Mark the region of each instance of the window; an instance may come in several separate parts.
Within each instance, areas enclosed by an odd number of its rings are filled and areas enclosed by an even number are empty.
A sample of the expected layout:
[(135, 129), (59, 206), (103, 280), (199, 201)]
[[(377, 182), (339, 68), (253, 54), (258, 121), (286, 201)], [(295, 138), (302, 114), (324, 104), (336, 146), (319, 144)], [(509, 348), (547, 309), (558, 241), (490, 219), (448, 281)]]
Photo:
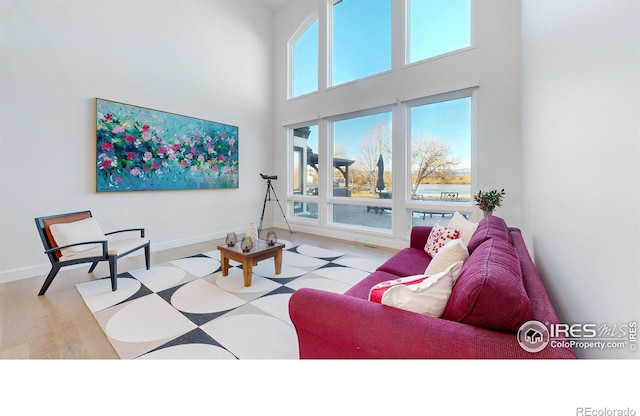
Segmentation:
[[(471, 137), (473, 93), (478, 84), (473, 81), (456, 79), (454, 73), (445, 84), (428, 75), (440, 62), (426, 61), (413, 66), (410, 76), (425, 74), (424, 83), (417, 79), (415, 92), (402, 84), (396, 93), (393, 82), (405, 68), (398, 62), (392, 61), (392, 47), (405, 48), (405, 63), (414, 63), (471, 46), (471, 0), (328, 0), (327, 13), (312, 15), (289, 41), (289, 97), (299, 97), (284, 107), (297, 107), (287, 117), (295, 119), (304, 113), (308, 120), (287, 125), (288, 155), (288, 211), (297, 222), (320, 227), (354, 229), (378, 236), (406, 237), (412, 225), (446, 224), (456, 210), (468, 218), (475, 213), (471, 200)], [(450, 91), (452, 85), (462, 90), (426, 97), (418, 91)], [(341, 101), (341, 93), (352, 94), (356, 100)], [(395, 150), (396, 175), (393, 175), (393, 146)], [(366, 82), (343, 85), (369, 76)], [(393, 22), (402, 25), (392, 31)], [(300, 97), (315, 91), (314, 96)]]
[[(320, 168), (318, 149), (318, 130), (317, 126), (312, 124), (292, 129), (293, 135), (293, 154), (291, 184), (292, 182), (292, 194), (296, 196), (318, 197), (318, 179)], [(317, 203), (313, 202), (308, 202), (304, 197), (300, 200), (294, 202), (294, 216), (301, 218), (318, 218), (318, 210)]]
[(316, 18), (311, 24), (294, 43), (291, 48), (291, 60), (292, 64), (291, 75), (291, 96), (295, 97), (314, 92), (318, 90), (318, 61), (319, 57), (318, 46), (318, 21)]
[(380, 192), (391, 193), (391, 111), (386, 111), (381, 113), (349, 118), (333, 122), (333, 196), (340, 197), (353, 197), (380, 198)]
[(410, 119), (410, 180), (409, 187), (412, 200), (427, 203), (456, 204), (470, 204), (471, 197), (471, 96), (459, 98), (416, 104), (410, 107), (409, 113)]
[(332, 5), (332, 23), (331, 80), (329, 84), (333, 86), (383, 72), (391, 69), (392, 34), (392, 23), (391, 0), (339, 0)]
[(333, 122), (333, 173), (332, 196), (343, 198), (364, 198), (373, 200), (354, 204), (333, 204), (333, 222), (343, 224), (386, 229), (391, 230), (392, 167), (391, 162), (392, 151), (391, 136), (392, 112), (388, 111), (348, 118)]
[(469, 47), (471, 43), (471, 21), (470, 0), (410, 0), (408, 10), (409, 15), (408, 56), (408, 64), (464, 48)]

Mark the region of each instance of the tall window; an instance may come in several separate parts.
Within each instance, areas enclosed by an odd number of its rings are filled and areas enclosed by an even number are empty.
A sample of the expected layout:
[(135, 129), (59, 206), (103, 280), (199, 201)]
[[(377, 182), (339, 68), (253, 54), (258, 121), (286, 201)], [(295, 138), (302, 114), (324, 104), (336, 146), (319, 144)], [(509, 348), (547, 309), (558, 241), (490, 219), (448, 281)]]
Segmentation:
[(410, 107), (410, 181), (409, 186), (412, 200), (423, 201), (427, 203), (469, 204), (471, 200), (471, 100), (470, 96), (453, 99), (416, 104)]
[(332, 7), (332, 29), (331, 80), (330, 85), (337, 85), (389, 70), (391, 69), (392, 34), (392, 23), (391, 0), (338, 0)]
[[(333, 122), (333, 176), (332, 193), (335, 197), (376, 199), (365, 204), (333, 204), (333, 220), (336, 223), (391, 229), (392, 168), (391, 161), (392, 152), (391, 133), (392, 114), (390, 110), (379, 113), (349, 118)], [(372, 211), (381, 215), (374, 223), (365, 214)]]
[(377, 193), (390, 190), (391, 182), (391, 111), (386, 111), (381, 113), (345, 119), (333, 122), (333, 196), (378, 198)]
[(291, 96), (294, 97), (317, 91), (318, 89), (318, 61), (319, 57), (318, 46), (318, 21), (316, 18), (311, 24), (294, 43), (291, 49), (292, 74), (291, 79), (292, 84), (291, 89)]
[(409, 15), (409, 35), (408, 62), (412, 63), (464, 48), (469, 47), (471, 43), (471, 23), (470, 0), (410, 0), (408, 9)]
[[(318, 178), (321, 167), (318, 152), (318, 129), (317, 125), (307, 125), (293, 129), (293, 141), (292, 189), (292, 194), (295, 195), (316, 197), (318, 194)], [(294, 202), (294, 215), (297, 217), (311, 218), (318, 219), (318, 214), (317, 203), (304, 200)]]

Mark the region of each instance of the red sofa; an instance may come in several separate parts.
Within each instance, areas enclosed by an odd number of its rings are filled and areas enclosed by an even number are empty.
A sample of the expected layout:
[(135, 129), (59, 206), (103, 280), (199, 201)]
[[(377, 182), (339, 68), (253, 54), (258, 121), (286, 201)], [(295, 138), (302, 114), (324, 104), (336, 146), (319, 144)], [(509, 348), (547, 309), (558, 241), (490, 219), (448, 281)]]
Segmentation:
[(412, 229), (409, 247), (401, 250), (367, 277), (343, 294), (307, 288), (298, 289), (290, 298), (289, 313), (298, 335), (300, 359), (337, 358), (353, 359), (357, 358), (380, 359), (398, 358), (413, 359), (423, 358), (444, 359), (480, 359), (577, 358), (571, 348), (553, 347), (549, 344), (540, 352), (527, 352), (520, 346), (516, 333), (521, 324), (533, 320), (543, 323), (560, 323), (528, 252), (519, 229), (508, 227), (501, 218), (493, 216), (482, 219), (467, 245), (470, 255), (463, 265), (442, 316), (438, 318), (383, 305), (368, 300), (369, 291), (376, 284), (399, 277), (424, 273), (432, 258), (423, 250), (432, 227), (417, 226)]

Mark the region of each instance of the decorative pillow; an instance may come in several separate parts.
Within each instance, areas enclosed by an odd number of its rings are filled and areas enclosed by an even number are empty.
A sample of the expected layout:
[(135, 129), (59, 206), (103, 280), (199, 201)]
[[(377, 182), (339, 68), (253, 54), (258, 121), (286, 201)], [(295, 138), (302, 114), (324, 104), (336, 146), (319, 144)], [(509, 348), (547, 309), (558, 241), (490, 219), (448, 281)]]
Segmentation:
[(458, 230), (449, 228), (437, 224), (433, 226), (424, 248), (425, 252), (433, 258), (437, 253), (439, 249), (443, 247), (447, 242), (458, 238), (460, 233)]
[[(51, 225), (50, 230), (58, 247), (66, 246), (66, 245), (88, 241), (100, 241), (106, 239), (105, 235), (94, 218), (88, 218), (83, 220), (67, 223), (60, 223)], [(101, 246), (98, 244), (87, 244), (61, 249), (62, 256), (67, 256), (95, 248)]]
[(425, 271), (425, 275), (433, 275), (445, 271), (448, 267), (457, 262), (460, 261), (464, 262), (469, 256), (468, 250), (463, 239), (459, 238), (448, 242), (438, 252), (428, 265)]
[(380, 301), (381, 304), (417, 313), (436, 317), (440, 317), (443, 313), (455, 282), (462, 266), (463, 262), (458, 262), (453, 264), (443, 272), (430, 276), (411, 276), (416, 283), (412, 283), (411, 279), (400, 284), (396, 284), (392, 280), (390, 285), (386, 286), (388, 282), (384, 282), (372, 288), (371, 299), (373, 301), (378, 298), (379, 291), (381, 292)]
[(457, 211), (453, 215), (447, 226), (449, 228), (457, 229), (460, 233), (460, 237), (464, 240), (465, 245), (468, 245), (471, 238), (478, 227), (478, 223), (475, 223), (468, 220), (462, 215)]
[(368, 300), (378, 303), (381, 303), (382, 297), (385, 292), (389, 289), (394, 286), (401, 285), (411, 285), (420, 283), (429, 277), (429, 276), (421, 274), (422, 275), (415, 275), (403, 277), (382, 282), (375, 285), (371, 288), (369, 293)]

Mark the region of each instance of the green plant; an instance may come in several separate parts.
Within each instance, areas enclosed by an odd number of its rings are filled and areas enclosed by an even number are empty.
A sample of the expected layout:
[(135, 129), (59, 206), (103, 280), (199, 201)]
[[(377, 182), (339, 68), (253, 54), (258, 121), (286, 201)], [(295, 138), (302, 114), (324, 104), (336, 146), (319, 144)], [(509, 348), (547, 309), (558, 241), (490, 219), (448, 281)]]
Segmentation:
[(484, 191), (480, 190), (477, 195), (474, 195), (474, 199), (476, 203), (482, 211), (492, 211), (501, 206), (502, 201), (505, 195), (505, 190), (503, 189), (499, 191), (498, 190)]

